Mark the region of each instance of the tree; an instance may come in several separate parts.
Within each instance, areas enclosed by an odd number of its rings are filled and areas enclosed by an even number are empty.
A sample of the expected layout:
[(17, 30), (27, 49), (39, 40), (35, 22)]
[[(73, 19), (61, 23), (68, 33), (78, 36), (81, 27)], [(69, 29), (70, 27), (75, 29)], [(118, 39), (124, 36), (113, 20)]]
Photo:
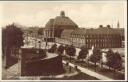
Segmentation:
[[(108, 61), (107, 64), (109, 67), (110, 69), (110, 67), (114, 69), (115, 72), (115, 69), (120, 69), (122, 66), (122, 60), (121, 55), (117, 52), (114, 53), (113, 51), (109, 50), (107, 56)], [(115, 61), (116, 61), (116, 62), (115, 63)]]
[[(11, 55), (16, 54), (14, 53), (18, 51), (20, 47), (24, 45), (23, 40), (23, 35), (22, 37), (23, 33), (22, 30), (13, 24), (6, 26), (6, 28), (3, 28), (2, 31), (2, 45), (4, 54), (7, 58), (6, 57), (7, 60), (10, 59)], [(9, 62), (8, 60), (7, 62)]]
[(65, 45), (65, 49), (66, 55), (68, 53), (68, 49), (69, 45)]
[(75, 56), (76, 50), (76, 49), (72, 44), (71, 46), (67, 46), (66, 51), (67, 55), (71, 56), (70, 57), (70, 61), (71, 61), (71, 57), (74, 56)]
[[(90, 61), (94, 63), (95, 65), (96, 68), (96, 63), (99, 62), (102, 56), (101, 50), (99, 49), (94, 48), (93, 53), (94, 54), (90, 56)], [(96, 69), (95, 68), (95, 70), (96, 70)]]
[(21, 48), (19, 47), (23, 46), (23, 35), (22, 37), (23, 33), (20, 28), (17, 27), (13, 24), (11, 25), (6, 26), (6, 28), (2, 30), (2, 38), (3, 42), (2, 40), (3, 44), (2, 42), (4, 48), (5, 47), (12, 47), (10, 48), (14, 47)]
[(57, 45), (55, 44), (53, 45), (52, 46), (48, 51), (51, 53), (54, 53), (57, 49)]
[(76, 58), (81, 59), (82, 59), (83, 62), (83, 58), (84, 60), (87, 56), (88, 52), (88, 48), (85, 47), (87, 46), (82, 46), (80, 52), (79, 51), (79, 56)]
[[(71, 57), (74, 56), (75, 56), (76, 50), (76, 48), (72, 45), (66, 45), (65, 48), (66, 54), (70, 56), (70, 60), (69, 60), (71, 63)], [(71, 72), (71, 67), (69, 69)]]
[(62, 45), (60, 45), (57, 50), (59, 55), (63, 54), (64, 50), (64, 46)]
[(117, 52), (115, 52), (114, 55), (114, 60), (112, 60), (117, 62), (114, 62), (113, 67), (115, 69), (121, 69), (122, 67), (122, 60), (121, 55)]
[(106, 55), (107, 59), (107, 63), (105, 63), (109, 66), (109, 70), (111, 66), (112, 68), (112, 64), (114, 52), (110, 49), (107, 51), (107, 57)]

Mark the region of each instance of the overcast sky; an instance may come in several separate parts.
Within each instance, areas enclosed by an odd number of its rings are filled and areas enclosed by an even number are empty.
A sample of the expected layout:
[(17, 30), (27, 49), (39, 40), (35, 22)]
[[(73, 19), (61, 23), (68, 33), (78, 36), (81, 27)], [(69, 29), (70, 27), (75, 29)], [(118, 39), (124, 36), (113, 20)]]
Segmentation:
[(69, 17), (80, 27), (97, 27), (101, 24), (105, 26), (108, 24), (113, 25), (113, 27), (116, 27), (118, 21), (120, 22), (120, 26), (123, 27), (124, 27), (125, 14), (126, 14), (124, 2), (125, 3), (127, 2), (119, 1), (113, 1), (113, 2), (108, 1), (104, 2), (100, 1), (94, 2), (95, 1), (74, 2), (38, 2), (25, 2), (21, 1), (23, 2), (1, 2), (0, 5), (0, 24), (1, 26), (5, 26), (6, 24), (10, 24), (13, 22), (23, 25), (28, 26), (39, 26), (44, 27), (46, 23), (47, 23), (50, 18), (55, 18), (55, 17), (60, 15), (60, 11), (62, 10), (65, 11), (65, 15)]

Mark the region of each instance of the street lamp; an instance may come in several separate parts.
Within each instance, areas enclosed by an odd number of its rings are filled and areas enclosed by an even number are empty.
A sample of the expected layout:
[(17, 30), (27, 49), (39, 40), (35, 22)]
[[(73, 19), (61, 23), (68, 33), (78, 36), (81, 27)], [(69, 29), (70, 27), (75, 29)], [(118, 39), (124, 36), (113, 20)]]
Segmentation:
[(41, 41), (38, 41), (39, 45), (40, 50), (41, 48)]

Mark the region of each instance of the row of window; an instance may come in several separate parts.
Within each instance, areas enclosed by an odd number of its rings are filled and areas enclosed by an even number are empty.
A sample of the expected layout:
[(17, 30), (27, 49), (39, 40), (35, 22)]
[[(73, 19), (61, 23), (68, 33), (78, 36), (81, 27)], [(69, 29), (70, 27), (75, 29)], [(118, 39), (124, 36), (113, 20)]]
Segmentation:
[(122, 41), (119, 39), (83, 39), (75, 38), (70, 39), (74, 42), (85, 43), (85, 42), (90, 43), (88, 42), (93, 43), (97, 43), (104, 42), (108, 43), (106, 42), (110, 43), (108, 42), (115, 43), (120, 43)]
[(80, 47), (82, 45), (86, 45), (86, 47), (91, 48), (92, 46), (97, 47), (103, 48), (114, 47), (121, 47), (121, 44), (79, 44), (74, 42), (73, 45)]
[(111, 34), (106, 35), (108, 34), (104, 35), (105, 34), (97, 35), (83, 35), (73, 34), (75, 35), (71, 35), (71, 37), (75, 38), (79, 37), (77, 38), (120, 38), (120, 35), (118, 34), (113, 34), (109, 35)]
[[(121, 47), (121, 42), (119, 41), (112, 43), (113, 42), (109, 43), (102, 42), (96, 43), (88, 43), (82, 42), (84, 43), (80, 42), (85, 40), (77, 41), (71, 41), (64, 39), (60, 40), (62, 39), (56, 41), (61, 42), (68, 43), (72, 42), (73, 45), (77, 47), (82, 47), (80, 46), (85, 45), (89, 48), (93, 47), (91, 46), (102, 48), (109, 48), (114, 47), (112, 48), (117, 47)], [(62, 42), (62, 40), (63, 40), (63, 41)]]

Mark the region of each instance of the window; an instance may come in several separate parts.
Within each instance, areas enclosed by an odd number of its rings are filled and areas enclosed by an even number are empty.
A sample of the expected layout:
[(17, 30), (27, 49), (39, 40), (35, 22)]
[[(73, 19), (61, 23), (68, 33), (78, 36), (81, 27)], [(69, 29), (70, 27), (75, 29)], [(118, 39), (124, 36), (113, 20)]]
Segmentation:
[(88, 35), (85, 36), (88, 38)]

